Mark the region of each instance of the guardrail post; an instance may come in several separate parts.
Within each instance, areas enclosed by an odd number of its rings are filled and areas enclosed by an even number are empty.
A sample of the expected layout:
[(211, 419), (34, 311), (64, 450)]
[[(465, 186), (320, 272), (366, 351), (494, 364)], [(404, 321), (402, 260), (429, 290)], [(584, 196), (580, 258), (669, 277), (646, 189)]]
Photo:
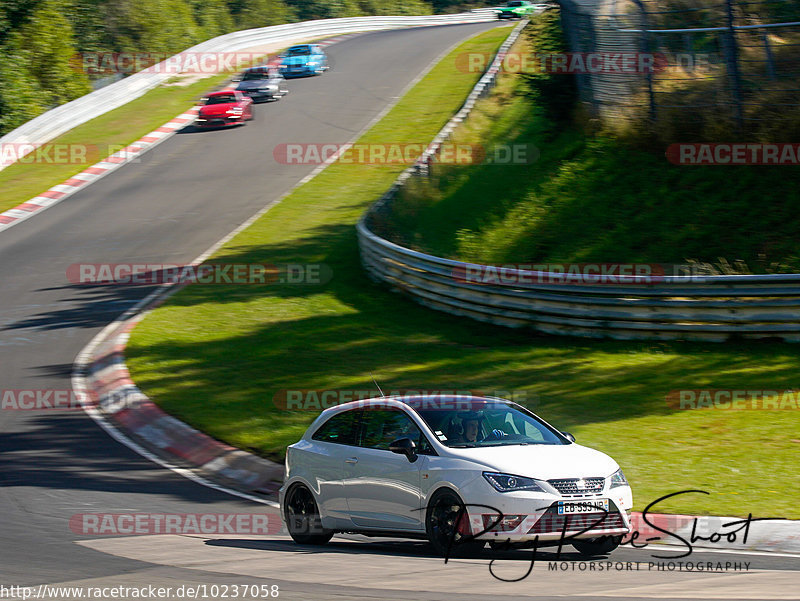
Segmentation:
[(777, 78), (774, 63), (774, 57), (769, 40), (768, 36), (768, 32), (766, 30), (762, 32), (762, 39), (763, 41), (766, 59), (766, 64), (768, 77), (772, 80), (776, 80)]
[[(645, 7), (641, 0), (631, 0), (639, 8), (641, 15), (641, 26), (642, 32), (641, 45), (641, 51), (647, 55), (650, 51), (648, 17)], [(653, 75), (652, 70), (648, 70), (645, 75), (648, 90), (649, 108), (649, 117), (651, 121), (655, 121), (657, 114), (657, 108), (653, 88)]]
[(738, 61), (738, 50), (735, 35), (733, 8), (733, 0), (726, 0), (726, 7), (727, 35), (723, 36), (725, 43), (724, 48), (727, 68), (729, 76), (731, 79), (731, 91), (734, 103), (734, 115), (738, 128), (741, 128), (743, 124), (742, 103), (742, 84)]

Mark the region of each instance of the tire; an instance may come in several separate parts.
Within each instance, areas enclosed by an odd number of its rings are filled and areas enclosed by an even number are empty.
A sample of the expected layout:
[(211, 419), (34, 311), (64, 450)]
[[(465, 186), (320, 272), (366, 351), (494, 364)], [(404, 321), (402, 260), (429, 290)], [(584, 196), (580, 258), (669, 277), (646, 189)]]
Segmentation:
[(333, 532), (323, 528), (317, 505), (311, 492), (306, 486), (299, 484), (291, 488), (287, 493), (284, 503), (284, 515), (288, 531), (293, 540), (298, 544), (315, 545), (324, 545), (332, 538)]
[[(474, 554), (481, 550), (485, 545), (485, 541), (478, 541), (470, 539), (464, 540), (466, 533), (458, 531), (469, 529), (463, 502), (454, 491), (447, 490), (434, 494), (429, 504), (426, 514), (426, 532), (430, 543), (437, 554), (444, 556), (458, 556)], [(461, 521), (461, 527), (457, 528), (456, 520)]]
[(582, 541), (576, 541), (572, 542), (572, 546), (584, 556), (607, 555), (617, 548), (621, 544), (622, 536), (605, 536), (594, 539), (589, 539)]

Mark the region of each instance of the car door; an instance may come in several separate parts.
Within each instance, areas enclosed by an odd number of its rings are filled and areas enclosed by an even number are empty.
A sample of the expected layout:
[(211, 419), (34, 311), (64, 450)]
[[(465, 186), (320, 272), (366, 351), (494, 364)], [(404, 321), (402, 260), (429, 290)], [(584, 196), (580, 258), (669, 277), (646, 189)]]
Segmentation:
[(428, 457), (421, 453), (413, 463), (405, 455), (389, 452), (389, 444), (393, 441), (406, 436), (418, 443), (425, 438), (419, 428), (405, 412), (399, 409), (367, 408), (362, 413), (359, 431), (359, 445), (351, 456), (345, 458), (344, 477), (344, 486), (350, 518), (357, 526), (375, 529), (424, 531), (424, 513), (422, 509), (421, 472), (427, 464)]
[(345, 458), (352, 456), (356, 448), (358, 420), (361, 410), (357, 409), (335, 414), (317, 429), (311, 437), (313, 452), (307, 453), (310, 465), (308, 471), (316, 481), (319, 492), (320, 511), (322, 515), (349, 521), (348, 508), (343, 485)]

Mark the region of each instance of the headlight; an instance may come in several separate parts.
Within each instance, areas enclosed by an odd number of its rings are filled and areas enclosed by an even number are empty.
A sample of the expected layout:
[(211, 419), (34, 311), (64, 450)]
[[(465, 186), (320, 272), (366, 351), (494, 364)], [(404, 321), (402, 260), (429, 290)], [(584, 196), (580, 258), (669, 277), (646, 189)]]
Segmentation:
[(627, 486), (628, 484), (627, 480), (624, 475), (621, 469), (619, 469), (610, 478), (611, 482), (610, 484), (610, 488), (621, 486)]
[(232, 108), (227, 111), (227, 114), (235, 115), (239, 115), (243, 113), (243, 109), (241, 108)]
[(522, 490), (527, 490), (541, 492), (546, 492), (534, 479), (525, 477), (499, 473), (483, 472), (483, 476), (498, 492), (506, 492)]

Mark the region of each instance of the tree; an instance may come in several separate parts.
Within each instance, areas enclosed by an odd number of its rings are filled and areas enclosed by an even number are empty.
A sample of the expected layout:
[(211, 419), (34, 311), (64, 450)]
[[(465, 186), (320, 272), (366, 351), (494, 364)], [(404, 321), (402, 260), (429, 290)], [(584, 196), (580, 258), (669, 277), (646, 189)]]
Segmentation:
[(200, 37), (205, 40), (219, 36), (234, 30), (234, 21), (225, 0), (192, 0), (193, 16), (200, 30)]
[(106, 27), (114, 43), (114, 50), (135, 53), (149, 52), (174, 54), (202, 41), (202, 29), (195, 21), (191, 6), (182, 0), (120, 0), (106, 3)]
[(0, 54), (4, 58), (0, 62), (0, 136), (12, 130), (40, 114), (46, 110), (45, 95), (37, 81), (27, 70), (26, 60), (18, 48), (19, 38), (15, 35), (7, 36), (6, 43), (0, 47)]
[(238, 29), (246, 29), (263, 27), (291, 22), (295, 19), (294, 11), (281, 0), (240, 0), (232, 4), (231, 9)]
[(431, 4), (422, 0), (408, 0), (404, 1), (388, 0), (359, 0), (360, 9), (363, 14), (372, 15), (416, 15), (431, 14), (433, 11)]
[(360, 16), (363, 14), (358, 4), (357, 0), (288, 0), (288, 4), (294, 9), (299, 19), (306, 20)]
[(73, 67), (76, 50), (76, 45), (71, 25), (63, 13), (65, 6), (61, 0), (45, 0), (36, 7), (19, 30), (17, 44), (26, 63), (26, 71), (35, 78), (45, 94), (45, 102), (49, 105), (57, 105), (70, 101), (91, 91), (88, 78), (84, 72)]

